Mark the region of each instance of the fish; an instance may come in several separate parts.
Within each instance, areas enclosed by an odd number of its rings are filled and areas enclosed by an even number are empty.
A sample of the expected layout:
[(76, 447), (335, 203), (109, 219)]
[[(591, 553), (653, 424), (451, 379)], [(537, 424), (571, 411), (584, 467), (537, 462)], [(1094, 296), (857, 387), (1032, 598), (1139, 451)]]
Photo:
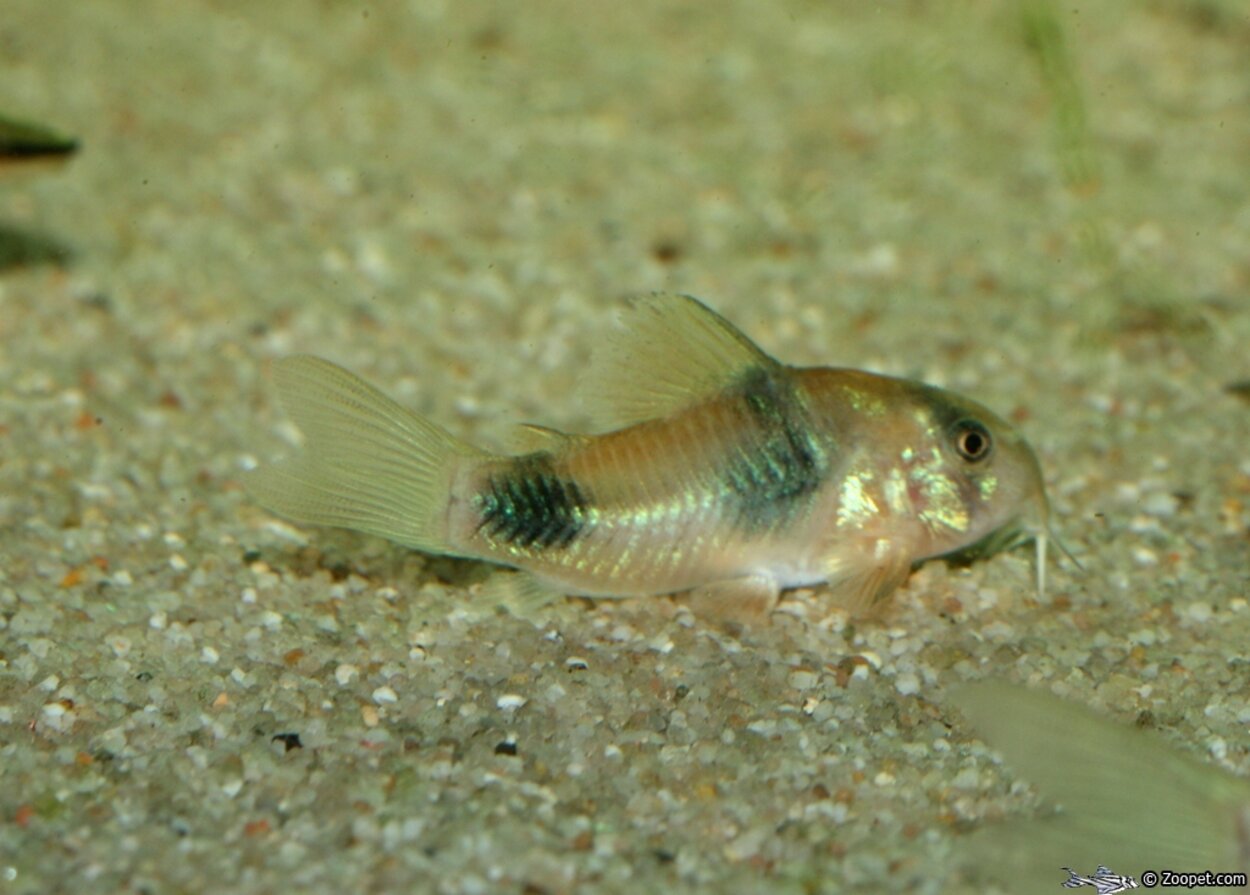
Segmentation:
[(956, 849), (956, 860), (978, 876), (1004, 880), (1012, 893), (1053, 892), (1060, 884), (1059, 872), (1072, 864), (1130, 871), (1150, 888), (1165, 873), (1250, 873), (1250, 782), (1165, 744), (1149, 732), (1113, 722), (1082, 705), (1035, 689), (1000, 681), (981, 681), (953, 687), (948, 698), (989, 746), (1000, 752), (1008, 767), (1036, 786), (1050, 804), (1036, 816), (992, 825), (964, 839)]
[(247, 486), (258, 503), (294, 522), (342, 527), (373, 534), (420, 551), (486, 560), (525, 572), (530, 594), (625, 598), (683, 593), (696, 613), (753, 621), (769, 614), (784, 589), (828, 584), (835, 600), (857, 614), (885, 599), (926, 559), (969, 551), (989, 554), (1032, 539), (1037, 544), (1037, 587), (1044, 592), (1049, 508), (1038, 459), (1017, 429), (981, 404), (928, 384), (848, 368), (792, 367), (775, 360), (714, 310), (692, 296), (657, 293), (629, 303), (618, 328), (583, 376), (582, 398), (593, 432), (567, 433), (539, 426), (522, 427), (531, 448), (510, 456), (484, 451), (400, 405), (343, 368), (315, 356), (297, 355), (274, 362), (273, 377), (281, 404), (305, 437), (302, 453), (252, 472)]
[(23, 167), (62, 162), (78, 150), (78, 141), (46, 126), (0, 114), (0, 170), (11, 167)]
[(1117, 895), (1130, 889), (1135, 889), (1139, 887), (1135, 877), (1115, 873), (1104, 865), (1099, 865), (1092, 875), (1082, 875), (1069, 867), (1060, 868), (1069, 874), (1069, 878), (1061, 884), (1064, 888), (1073, 889), (1089, 886), (1094, 888), (1097, 895)]

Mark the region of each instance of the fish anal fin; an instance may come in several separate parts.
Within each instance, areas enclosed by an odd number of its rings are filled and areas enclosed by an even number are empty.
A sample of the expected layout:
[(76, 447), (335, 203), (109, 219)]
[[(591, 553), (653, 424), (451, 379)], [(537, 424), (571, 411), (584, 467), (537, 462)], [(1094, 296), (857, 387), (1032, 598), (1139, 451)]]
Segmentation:
[(500, 571), (483, 582), (478, 593), (478, 598), (485, 605), (501, 607), (513, 616), (537, 624), (543, 609), (562, 599), (565, 595), (555, 588), (531, 574), (524, 572)]
[(667, 415), (705, 399), (728, 386), (750, 368), (781, 366), (734, 326), (696, 298), (683, 295), (659, 293), (632, 300), (620, 319), (621, 328), (609, 336), (606, 345), (594, 356), (578, 391), (581, 403), (597, 431), (616, 429)]

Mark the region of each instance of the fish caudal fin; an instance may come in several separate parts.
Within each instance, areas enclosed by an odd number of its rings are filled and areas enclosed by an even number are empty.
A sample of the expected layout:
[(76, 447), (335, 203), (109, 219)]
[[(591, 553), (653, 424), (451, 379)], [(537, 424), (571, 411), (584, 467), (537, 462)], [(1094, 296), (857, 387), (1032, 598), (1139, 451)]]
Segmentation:
[(486, 455), (417, 414), (402, 407), (358, 377), (333, 363), (312, 356), (298, 355), (276, 362), (273, 375), (283, 407), (306, 438), (303, 453), (283, 462), (264, 467), (249, 475), (246, 485), (258, 502), (276, 513), (297, 522), (340, 527), (378, 535), (398, 543), (428, 552), (448, 552), (445, 521), (452, 476), (460, 461)]

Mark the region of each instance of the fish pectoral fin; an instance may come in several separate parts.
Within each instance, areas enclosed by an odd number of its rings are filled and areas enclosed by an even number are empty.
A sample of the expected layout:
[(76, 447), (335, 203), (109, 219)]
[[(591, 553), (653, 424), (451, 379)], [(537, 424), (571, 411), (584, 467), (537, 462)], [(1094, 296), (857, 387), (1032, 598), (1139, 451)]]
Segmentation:
[(769, 614), (779, 601), (780, 587), (775, 579), (761, 574), (711, 582), (692, 589), (681, 599), (698, 617), (716, 622), (733, 624), (745, 627), (758, 627), (767, 623)]
[(501, 571), (493, 575), (480, 585), (478, 597), (483, 604), (502, 608), (514, 616), (537, 624), (542, 610), (563, 598), (565, 594), (533, 575), (525, 572)]
[(620, 317), (621, 329), (609, 336), (606, 347), (595, 354), (578, 390), (579, 401), (597, 431), (613, 430), (671, 414), (721, 391), (745, 371), (753, 367), (776, 368), (782, 366), (725, 319), (692, 296), (658, 293), (632, 301)]
[(837, 604), (853, 616), (862, 616), (868, 614), (908, 579), (911, 571), (911, 560), (900, 551), (880, 558), (867, 567), (848, 572), (844, 571), (830, 577), (830, 592)]

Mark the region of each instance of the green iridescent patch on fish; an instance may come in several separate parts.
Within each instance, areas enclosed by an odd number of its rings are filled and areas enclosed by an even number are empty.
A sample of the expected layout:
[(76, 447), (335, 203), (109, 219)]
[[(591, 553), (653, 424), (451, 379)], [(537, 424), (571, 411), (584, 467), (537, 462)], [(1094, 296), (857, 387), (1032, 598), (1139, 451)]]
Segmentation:
[(480, 516), (480, 529), (494, 540), (523, 550), (565, 548), (587, 531), (589, 500), (577, 482), (556, 472), (550, 452), (538, 452), (517, 458), (489, 476), (484, 487), (473, 499)]
[(724, 476), (740, 522), (748, 530), (768, 529), (786, 521), (799, 509), (803, 498), (813, 493), (822, 483), (825, 472), (824, 451), (812, 436), (807, 413), (789, 378), (781, 372), (760, 367), (746, 371), (735, 390), (746, 410), (747, 424), (743, 432), (742, 446), (728, 465)]
[(969, 512), (961, 497), (960, 490), (950, 476), (935, 467), (917, 469), (912, 475), (913, 480), (918, 486), (924, 498), (924, 506), (917, 516), (932, 528), (945, 530), (956, 533), (967, 531), (969, 524)]
[(838, 527), (861, 525), (877, 517), (881, 511), (871, 495), (868, 486), (876, 477), (870, 469), (861, 469), (849, 472), (843, 479), (840, 491), (840, 498), (837, 515)]
[(868, 416), (877, 417), (884, 415), (888, 411), (888, 406), (884, 400), (861, 389), (846, 387), (845, 393), (852, 408)]

